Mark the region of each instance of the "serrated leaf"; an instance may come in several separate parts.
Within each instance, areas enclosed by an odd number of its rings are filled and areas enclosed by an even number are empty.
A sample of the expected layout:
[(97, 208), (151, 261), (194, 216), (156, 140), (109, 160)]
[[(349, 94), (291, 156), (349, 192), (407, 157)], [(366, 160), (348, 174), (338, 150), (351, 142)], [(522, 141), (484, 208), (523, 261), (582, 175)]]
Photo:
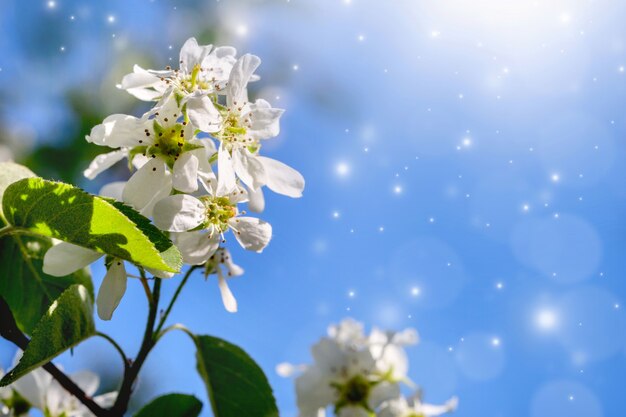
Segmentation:
[(48, 362), (68, 349), (76, 345), (91, 336), (95, 334), (95, 326), (93, 318), (93, 300), (87, 288), (76, 283), (64, 291), (61, 295), (51, 306), (35, 327), (30, 341), (17, 365), (0, 380), (0, 386), (5, 386), (13, 382), (34, 369)]
[(64, 183), (48, 181), (40, 178), (30, 178), (15, 182), (6, 189), (2, 204), (6, 219), (11, 225), (29, 230), (42, 235), (55, 238), (129, 261), (143, 267), (170, 272), (178, 272), (182, 264), (182, 259), (179, 251), (168, 238), (145, 218), (133, 209), (118, 202), (89, 194), (80, 189)]
[[(92, 292), (93, 288), (89, 274), (82, 270), (64, 277), (52, 277), (42, 272), (42, 263), (44, 254), (52, 246), (50, 238), (27, 236), (11, 235), (0, 239), (0, 296), (4, 298), (10, 308), (21, 331), (30, 334), (38, 321), (45, 313), (53, 301), (66, 289), (71, 285), (77, 283), (85, 286)], [(0, 202), (7, 187), (12, 183), (24, 178), (36, 177), (34, 173), (24, 166), (10, 162), (2, 162), (0, 166)], [(5, 226), (4, 222), (0, 218), (0, 227)]]
[(237, 346), (218, 338), (210, 336), (195, 336), (194, 340), (196, 345), (197, 369), (205, 383), (215, 417), (278, 417), (278, 411), (271, 387), (263, 371), (249, 355)]
[(153, 400), (138, 411), (133, 417), (196, 417), (200, 414), (203, 404), (195, 397), (191, 395), (173, 393), (161, 396)]

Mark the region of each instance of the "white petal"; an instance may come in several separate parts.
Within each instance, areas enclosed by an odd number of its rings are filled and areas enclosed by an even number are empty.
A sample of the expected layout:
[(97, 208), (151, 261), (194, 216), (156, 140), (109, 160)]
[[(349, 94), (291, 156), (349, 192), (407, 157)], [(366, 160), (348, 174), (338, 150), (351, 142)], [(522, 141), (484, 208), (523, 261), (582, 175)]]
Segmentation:
[(229, 312), (233, 313), (237, 312), (237, 302), (229, 288), (227, 283), (225, 279), (220, 272), (218, 275), (218, 284), (225, 309)]
[(163, 83), (158, 76), (155, 75), (137, 65), (134, 65), (133, 72), (124, 76), (121, 82), (117, 87), (126, 91), (137, 98), (144, 101), (152, 101), (161, 96), (162, 92), (160, 87)]
[(122, 196), (123, 190), (126, 184), (126, 181), (118, 181), (110, 183), (103, 186), (98, 193), (100, 196), (112, 198), (118, 201), (122, 202)]
[(212, 237), (207, 233), (196, 231), (197, 232), (176, 233), (172, 237), (181, 253), (185, 263), (193, 265), (201, 265), (208, 261), (211, 256), (215, 253), (219, 246), (220, 236), (215, 233)]
[(174, 189), (187, 193), (195, 192), (198, 188), (198, 172), (199, 160), (195, 155), (189, 152), (186, 152), (175, 161), (173, 168), (173, 179), (172, 184)]
[(265, 201), (262, 188), (256, 190), (248, 189), (248, 198), (249, 196), (248, 206), (249, 210), (253, 212), (260, 213), (264, 211), (265, 205)]
[(128, 151), (124, 150), (118, 150), (107, 153), (98, 155), (90, 164), (88, 168), (84, 172), (84, 176), (89, 179), (93, 179), (102, 172), (109, 168), (122, 159), (128, 155)]
[(234, 229), (236, 238), (243, 248), (248, 250), (255, 251), (260, 253), (268, 244), (272, 235), (272, 228), (270, 224), (259, 219), (250, 217), (237, 217), (229, 220), (229, 225)]
[(141, 214), (146, 217), (152, 217), (155, 204), (162, 199), (170, 195), (172, 188), (172, 175), (166, 171), (165, 176), (163, 181), (154, 191), (154, 196), (146, 206), (142, 209), (140, 211)]
[(77, 385), (89, 396), (93, 396), (97, 390), (100, 383), (100, 379), (98, 375), (94, 373), (89, 371), (83, 370), (70, 375), (70, 379)]
[(325, 408), (335, 402), (335, 394), (334, 389), (329, 385), (332, 381), (325, 372), (323, 372), (317, 367), (310, 367), (295, 380), (298, 407), (300, 411), (300, 416), (316, 416), (319, 408)]
[(159, 189), (166, 180), (165, 163), (158, 158), (152, 158), (149, 162), (144, 165), (135, 173), (131, 177), (124, 188), (123, 195), (123, 201), (131, 205), (136, 209), (140, 211), (153, 199), (155, 190)]
[(32, 406), (41, 410), (45, 407), (46, 402), (45, 400), (46, 394), (52, 379), (43, 369), (38, 368), (15, 381), (10, 387), (14, 389), (32, 405)]
[(222, 118), (219, 112), (215, 107), (210, 99), (205, 95), (192, 97), (186, 101), (187, 107), (187, 114), (192, 125), (201, 131), (210, 133), (219, 131), (222, 123)]
[(198, 44), (196, 39), (193, 37), (187, 40), (182, 47), (179, 56), (180, 68), (190, 73), (196, 64), (201, 64), (204, 59), (209, 53), (213, 45), (206, 45), (202, 46)]
[(49, 275), (56, 276), (65, 276), (85, 267), (104, 255), (95, 251), (65, 242), (62, 242), (51, 247), (45, 254), (43, 264), (43, 272)]
[(219, 172), (217, 191), (218, 195), (226, 195), (236, 188), (236, 182), (235, 171), (234, 171), (232, 158), (229, 152), (221, 146), (218, 152), (218, 174)]
[(253, 73), (260, 64), (261, 62), (260, 58), (250, 54), (246, 54), (239, 58), (232, 68), (228, 84), (228, 106), (230, 107), (237, 103), (243, 104), (247, 99), (247, 92), (246, 87)]
[(263, 164), (253, 155), (246, 149), (234, 149), (232, 155), (233, 167), (237, 176), (242, 180), (244, 184), (250, 188), (257, 189), (266, 183), (267, 179)]
[[(114, 404), (118, 394), (117, 392), (111, 392), (103, 394), (94, 397), (94, 401), (101, 407), (106, 409), (107, 408), (111, 408)], [(85, 414), (85, 417), (91, 417), (92, 415), (90, 411), (89, 413)]]
[(258, 99), (255, 103), (250, 104), (250, 111), (252, 114), (252, 123), (250, 128), (248, 131), (249, 136), (255, 139), (265, 139), (274, 137), (278, 135), (280, 131), (280, 127), (279, 120), (284, 111), (283, 109), (272, 108), (268, 102), (262, 99)]
[(154, 223), (160, 230), (175, 232), (184, 232), (195, 228), (201, 225), (206, 219), (205, 206), (201, 201), (191, 195), (183, 194), (178, 194), (164, 198), (157, 202), (153, 211)]
[(255, 157), (262, 163), (266, 173), (266, 185), (274, 192), (295, 198), (301, 197), (305, 182), (303, 177), (299, 172), (285, 164), (273, 159), (260, 156)]
[(113, 148), (126, 147), (132, 147), (140, 145), (139, 140), (144, 140), (145, 136), (144, 129), (147, 127), (145, 121), (132, 116), (121, 114), (114, 114), (106, 118), (103, 123), (96, 126), (92, 129), (90, 135), (86, 136), (87, 141), (103, 146), (108, 146)]
[(110, 320), (114, 311), (119, 304), (126, 290), (127, 284), (127, 276), (123, 260), (114, 259), (108, 270), (100, 287), (96, 300), (98, 316), (103, 320)]
[(399, 384), (384, 381), (374, 386), (370, 394), (368, 401), (368, 405), (373, 409), (375, 409), (385, 401), (396, 398), (400, 396), (400, 389)]

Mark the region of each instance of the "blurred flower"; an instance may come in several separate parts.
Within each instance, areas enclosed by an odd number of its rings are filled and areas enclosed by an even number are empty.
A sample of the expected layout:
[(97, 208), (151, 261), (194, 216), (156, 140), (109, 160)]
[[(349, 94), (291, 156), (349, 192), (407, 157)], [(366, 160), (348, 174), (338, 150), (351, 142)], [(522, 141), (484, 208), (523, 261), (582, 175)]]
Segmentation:
[[(0, 416), (27, 417), (29, 408), (40, 409), (46, 417), (89, 417), (94, 416), (79, 400), (67, 391), (49, 374), (41, 368), (37, 368), (19, 379), (7, 387), (1, 389), (0, 396), (0, 402), (5, 405), (0, 408)], [(92, 397), (97, 390), (100, 382), (98, 375), (88, 371), (80, 371), (69, 376), (71, 380), (83, 390), (87, 396)], [(117, 392), (112, 392), (93, 397), (94, 401), (102, 407), (107, 408), (112, 406), (117, 396)], [(21, 356), (21, 351), (16, 358), (15, 363)]]
[(301, 417), (315, 416), (328, 406), (333, 406), (336, 414), (341, 417), (356, 416), (373, 416), (380, 405), (386, 401), (400, 396), (400, 382), (407, 380), (406, 375), (408, 365), (403, 345), (417, 343), (416, 331), (408, 330), (401, 333), (382, 332), (376, 329), (367, 337), (364, 332), (362, 324), (351, 319), (347, 319), (336, 325), (331, 325), (328, 330), (328, 337), (323, 338), (312, 347), (313, 365), (307, 366), (279, 365), (278, 370), (282, 376), (289, 376), (298, 371), (303, 371), (296, 379), (297, 401)]

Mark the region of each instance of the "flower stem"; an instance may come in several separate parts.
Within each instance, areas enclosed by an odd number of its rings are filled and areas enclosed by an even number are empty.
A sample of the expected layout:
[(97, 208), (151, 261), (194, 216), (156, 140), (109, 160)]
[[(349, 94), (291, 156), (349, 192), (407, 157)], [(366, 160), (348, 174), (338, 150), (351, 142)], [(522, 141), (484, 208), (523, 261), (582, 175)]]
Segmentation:
[(97, 331), (95, 336), (99, 336), (106, 340), (117, 350), (121, 357), (123, 361), (124, 368), (124, 372), (126, 373), (129, 367), (128, 358), (123, 350), (119, 344), (110, 336), (104, 333)]
[(170, 313), (173, 307), (173, 306), (181, 292), (184, 286), (188, 280), (194, 270), (198, 269), (201, 266), (195, 265), (190, 267), (181, 281), (174, 294), (168, 306), (165, 311), (162, 315), (160, 319), (159, 323), (154, 333), (158, 336)]
[(139, 270), (140, 274), (140, 282), (141, 282), (145, 292), (147, 298), (150, 305), (153, 303), (153, 300), (150, 288), (148, 284), (147, 278), (146, 278), (144, 269), (140, 268)]

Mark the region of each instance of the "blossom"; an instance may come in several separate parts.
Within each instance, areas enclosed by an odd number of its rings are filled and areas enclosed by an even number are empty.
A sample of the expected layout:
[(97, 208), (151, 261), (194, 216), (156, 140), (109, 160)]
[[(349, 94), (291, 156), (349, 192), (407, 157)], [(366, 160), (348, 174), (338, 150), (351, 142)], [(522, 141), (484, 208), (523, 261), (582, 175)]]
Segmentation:
[(123, 89), (140, 100), (149, 101), (159, 100), (170, 87), (174, 87), (177, 94), (188, 95), (199, 92), (203, 94), (217, 93), (224, 90), (232, 68), (236, 60), (236, 49), (228, 46), (215, 48), (211, 45), (199, 45), (194, 37), (187, 39), (181, 49), (179, 57), (179, 70), (173, 70), (169, 66), (163, 71), (147, 70), (135, 65), (132, 73), (124, 76), (118, 88)]
[[(6, 404), (11, 404), (12, 410), (8, 411), (3, 415), (25, 416), (30, 407), (41, 410), (46, 417), (89, 417), (93, 415), (82, 403), (66, 390), (49, 374), (41, 368), (37, 368), (14, 382), (5, 389), (11, 391), (11, 398), (5, 395), (1, 400)], [(71, 380), (83, 390), (87, 396), (92, 397), (97, 390), (100, 382), (98, 375), (88, 371), (80, 371), (68, 376)], [(117, 392), (112, 392), (93, 397), (94, 401), (102, 407), (106, 408), (112, 406), (117, 396)], [(20, 395), (15, 395), (13, 391)]]
[(433, 417), (442, 415), (453, 411), (457, 408), (458, 400), (456, 397), (452, 397), (442, 405), (434, 405), (423, 403), (419, 394), (408, 399), (401, 397), (387, 401), (382, 406), (378, 416), (381, 417)]
[[(318, 411), (332, 405), (339, 417), (363, 416), (373, 416), (381, 404), (400, 395), (399, 382), (405, 380), (408, 367), (405, 355), (386, 355), (385, 353), (390, 346), (401, 349), (392, 335), (383, 341), (378, 333), (366, 337), (362, 324), (347, 318), (339, 324), (330, 326), (328, 330), (328, 337), (324, 337), (312, 347), (313, 365), (294, 366), (286, 364), (279, 365), (280, 375), (287, 376), (297, 371), (303, 372), (296, 378), (297, 401), (301, 417), (317, 416)], [(387, 348), (383, 351), (380, 342)]]
[(304, 180), (300, 173), (279, 161), (258, 155), (263, 140), (275, 137), (279, 134), (279, 119), (285, 110), (273, 108), (266, 100), (259, 99), (252, 103), (248, 101), (247, 85), (261, 61), (254, 55), (246, 54), (237, 60), (232, 69), (226, 89), (226, 106), (219, 106), (223, 121), (220, 129), (211, 135), (220, 142), (218, 153), (218, 170), (220, 174), (219, 189), (229, 190), (235, 187), (237, 177), (250, 189), (256, 191), (265, 185), (275, 192), (296, 198), (301, 196), (304, 186)]
[(260, 253), (268, 244), (272, 235), (272, 229), (270, 224), (254, 217), (241, 216), (236, 204), (246, 200), (245, 192), (237, 188), (230, 192), (224, 193), (210, 184), (206, 187), (209, 194), (197, 197), (186, 194), (175, 194), (162, 199), (154, 206), (154, 224), (162, 230), (179, 233), (172, 236), (183, 256), (185, 262), (191, 264), (203, 264), (215, 251), (223, 239), (226, 232), (232, 230), (236, 239), (243, 248)]
[(215, 151), (213, 142), (207, 139), (199, 139), (195, 137), (196, 126), (189, 122), (185, 114), (179, 107), (174, 97), (170, 97), (161, 104), (139, 118), (130, 115), (116, 114), (107, 117), (102, 124), (95, 126), (86, 138), (90, 142), (103, 146), (108, 146), (117, 150), (97, 157), (85, 172), (86, 176), (91, 179), (120, 160), (128, 157), (140, 167), (129, 180), (124, 193), (124, 200), (136, 207), (147, 207), (156, 194), (169, 195), (172, 189), (184, 192), (195, 192), (198, 188), (198, 180), (213, 173), (208, 159)]

